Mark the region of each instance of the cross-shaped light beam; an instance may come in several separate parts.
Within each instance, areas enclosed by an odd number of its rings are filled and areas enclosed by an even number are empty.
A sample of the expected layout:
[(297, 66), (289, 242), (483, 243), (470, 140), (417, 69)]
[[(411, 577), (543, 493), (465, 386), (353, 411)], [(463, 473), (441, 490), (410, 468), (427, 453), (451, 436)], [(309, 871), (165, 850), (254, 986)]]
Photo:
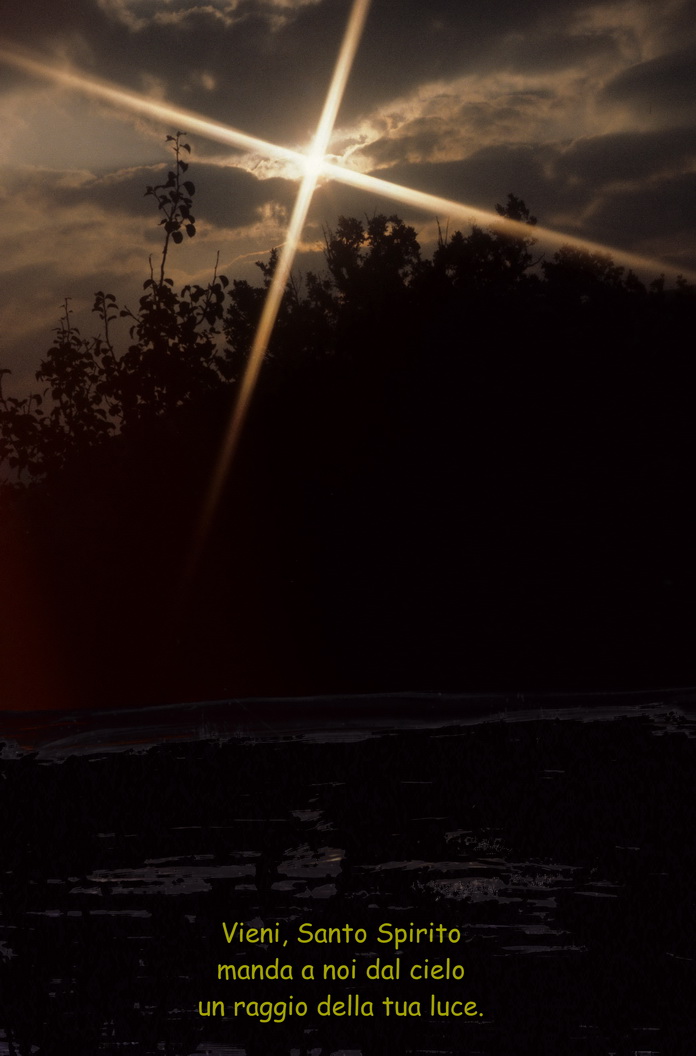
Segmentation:
[[(226, 125), (211, 121), (199, 114), (141, 96), (101, 81), (49, 64), (13, 47), (0, 45), (0, 61), (35, 75), (105, 101), (119, 108), (154, 117), (173, 127), (183, 127), (208, 139), (267, 157), (294, 162), (301, 174), (307, 171), (308, 160), (312, 169), (320, 169), (320, 175), (371, 193), (429, 212), (486, 224), (495, 223), (498, 228), (516, 236), (529, 237), (532, 232), (528, 226), (465, 203), (420, 191), (360, 172), (322, 159), (320, 167), (315, 149), (309, 154), (263, 140)], [(609, 253), (619, 262), (634, 268), (660, 271), (674, 275), (680, 274), (696, 282), (696, 272), (649, 257), (537, 225), (533, 230), (534, 237), (552, 247), (567, 245), (593, 252)]]
[(214, 470), (210, 488), (205, 502), (198, 537), (205, 537), (213, 517), (246, 416), (259, 373), (277, 317), (310, 205), (323, 164), (338, 111), (366, 18), (370, 0), (355, 0), (350, 15), (322, 112), (310, 150), (305, 159), (305, 167), (285, 239), (266, 298), (231, 420)]
[[(48, 64), (14, 48), (0, 45), (0, 60), (33, 74), (103, 100), (121, 108), (155, 117), (168, 124), (189, 129), (209, 139), (268, 157), (296, 162), (302, 177), (288, 231), (268, 293), (234, 411), (213, 476), (200, 525), (198, 547), (208, 529), (239, 437), (282, 299), (317, 180), (322, 175), (349, 185), (426, 211), (496, 226), (514, 236), (530, 237), (530, 226), (500, 216), (493, 212), (393, 183), (326, 161), (325, 156), (339, 107), (365, 21), (370, 0), (355, 0), (315, 137), (308, 153), (291, 150), (162, 102), (155, 101), (98, 80)], [(609, 253), (618, 261), (636, 269), (656, 269), (696, 279), (695, 273), (653, 259), (536, 225), (532, 230), (537, 239), (553, 247), (568, 245), (592, 252)]]

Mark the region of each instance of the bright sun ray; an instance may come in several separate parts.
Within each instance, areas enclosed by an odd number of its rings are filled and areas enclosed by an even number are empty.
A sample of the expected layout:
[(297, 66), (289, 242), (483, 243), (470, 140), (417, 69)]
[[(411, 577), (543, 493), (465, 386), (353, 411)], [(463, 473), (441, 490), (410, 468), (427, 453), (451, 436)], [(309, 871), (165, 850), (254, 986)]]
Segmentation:
[[(54, 81), (68, 88), (102, 99), (121, 110), (129, 110), (161, 119), (173, 127), (183, 127), (215, 142), (295, 164), (304, 175), (322, 175), (338, 182), (429, 212), (496, 226), (513, 234), (529, 236), (530, 228), (506, 219), (494, 212), (401, 185), (327, 161), (320, 152), (317, 135), (307, 152), (290, 149), (208, 119), (201, 115), (118, 88), (112, 84), (56, 67), (8, 46), (0, 45), (0, 60), (35, 76)], [(612, 246), (536, 225), (533, 229), (534, 237), (553, 246), (568, 245), (593, 252), (608, 253), (619, 263), (642, 269), (664, 271), (665, 275), (682, 276), (696, 282), (696, 271)]]
[(197, 543), (197, 549), (207, 534), (244, 422), (282, 300), (315, 188), (320, 175), (335, 121), (367, 15), (370, 0), (355, 0), (349, 19), (316, 132), (310, 150), (303, 157), (305, 171), (301, 181), (286, 236), (266, 298), (237, 400), (214, 472), (202, 515)]
[(554, 247), (568, 245), (594, 253), (610, 254), (617, 262), (641, 270), (655, 270), (696, 280), (696, 272), (655, 259), (540, 226), (531, 227), (500, 216), (496, 213), (378, 178), (326, 160), (327, 147), (367, 15), (370, 0), (355, 0), (317, 129), (309, 149), (303, 152), (286, 148), (213, 121), (202, 116), (41, 61), (17, 49), (0, 45), (0, 60), (32, 74), (103, 100), (119, 108), (154, 117), (172, 126), (184, 127), (208, 139), (260, 155), (292, 162), (301, 174), (301, 181), (286, 237), (266, 299), (237, 402), (214, 471), (199, 526), (191, 569), (196, 562), (210, 526), (243, 425), (288, 279), (314, 191), (320, 176), (432, 213), (495, 227), (514, 236), (534, 237), (541, 243)]
[(488, 225), (493, 224), (513, 236), (532, 237), (553, 247), (567, 245), (594, 253), (609, 254), (618, 262), (631, 268), (653, 270), (686, 277), (696, 282), (696, 272), (645, 256), (538, 225), (531, 227), (523, 223), (502, 217), (496, 213), (442, 197), (423, 192), (332, 163), (326, 162), (322, 166), (322, 173), (330, 178), (425, 211), (449, 217), (460, 217), (470, 221)]
[(173, 127), (186, 127), (187, 132), (195, 132), (208, 139), (268, 157), (294, 162), (302, 169), (305, 155), (298, 152), (247, 134), (229, 126), (214, 122), (200, 115), (117, 87), (108, 83), (42, 62), (17, 49), (0, 45), (0, 60), (33, 75), (51, 80), (58, 84), (102, 100), (117, 107), (156, 118)]
[[(183, 127), (213, 141), (240, 148), (268, 158), (276, 158), (294, 163), (302, 173), (319, 175), (432, 213), (488, 224), (492, 223), (514, 235), (530, 236), (530, 227), (505, 219), (493, 212), (417, 190), (326, 161), (319, 151), (316, 137), (309, 152), (302, 152), (281, 146), (207, 119), (201, 115), (129, 92), (110, 84), (43, 62), (15, 48), (0, 45), (0, 60), (41, 78), (47, 79), (108, 102), (119, 108), (155, 117), (174, 127)], [(618, 262), (637, 268), (683, 276), (696, 282), (696, 272), (667, 262), (541, 226), (534, 226), (533, 235), (553, 246), (568, 245), (594, 252), (609, 254)]]

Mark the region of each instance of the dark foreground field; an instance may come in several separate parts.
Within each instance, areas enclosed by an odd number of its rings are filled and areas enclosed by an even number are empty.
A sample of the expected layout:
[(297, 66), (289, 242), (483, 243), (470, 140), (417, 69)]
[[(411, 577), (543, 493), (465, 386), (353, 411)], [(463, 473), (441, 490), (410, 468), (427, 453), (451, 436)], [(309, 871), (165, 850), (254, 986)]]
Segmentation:
[[(361, 1056), (447, 1054), (530, 1056), (679, 1056), (696, 1051), (696, 916), (693, 817), (696, 787), (693, 693), (559, 708), (550, 700), (496, 714), (449, 715), (433, 701), (404, 703), (400, 722), (375, 703), (333, 720), (309, 715), (293, 724), (286, 709), (247, 710), (247, 723), (223, 708), (208, 708), (193, 741), (190, 728), (160, 711), (132, 721), (128, 732), (33, 731), (38, 753), (21, 753), (8, 742), (0, 768), (0, 820), (3, 856), (0, 872), (0, 1053), (89, 1056), (104, 1053), (239, 1056)], [(274, 964), (292, 967), (293, 981), (217, 981), (218, 965)], [(378, 935), (429, 924), (445, 926), (460, 941), (379, 944)], [(298, 943), (301, 925), (364, 928), (365, 942)], [(223, 923), (277, 927), (278, 943), (226, 942)], [(279, 1020), (292, 995), (308, 1012), (265, 1024), (234, 1001), (271, 1001)], [(463, 965), (463, 981), (403, 979), (414, 965), (447, 963)], [(327, 997), (362, 1007), (358, 1015), (320, 1016), (314, 1010)], [(324, 964), (355, 966), (356, 979), (324, 981)], [(367, 979), (379, 956), (381, 969), (400, 961), (400, 981)], [(409, 1002), (410, 1016), (385, 1015), (384, 999)], [(456, 1001), (477, 1003), (472, 1015), (452, 1015)], [(302, 964), (315, 966), (315, 982), (299, 978)], [(440, 1006), (451, 1015), (432, 1015), (431, 993)]]

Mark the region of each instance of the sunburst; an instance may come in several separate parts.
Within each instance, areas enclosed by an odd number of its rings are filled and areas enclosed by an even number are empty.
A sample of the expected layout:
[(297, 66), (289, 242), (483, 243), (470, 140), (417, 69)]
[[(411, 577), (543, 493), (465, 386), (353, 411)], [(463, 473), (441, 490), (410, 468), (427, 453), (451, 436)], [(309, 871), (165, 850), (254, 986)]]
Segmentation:
[(202, 514), (196, 551), (202, 545), (215, 511), (239, 438), (290, 274), (313, 194), (323, 168), (323, 162), (366, 18), (370, 0), (355, 0), (348, 22), (319, 122), (311, 146), (304, 159), (304, 171), (284, 242), (266, 298), (237, 400), (215, 469)]
[[(202, 115), (133, 93), (116, 86), (40, 60), (26, 52), (0, 45), (0, 60), (32, 74), (102, 100), (116, 107), (151, 116), (169, 125), (183, 127), (208, 139), (246, 151), (262, 158), (290, 162), (297, 170), (300, 183), (286, 236), (268, 292), (246, 370), (241, 382), (237, 399), (212, 476), (199, 525), (193, 560), (195, 564), (211, 524), (245, 420), (295, 257), (311, 201), (319, 179), (323, 177), (428, 212), (487, 225), (493, 224), (512, 235), (530, 237), (530, 228), (526, 225), (500, 216), (496, 213), (385, 180), (328, 160), (327, 149), (367, 16), (370, 0), (355, 0), (348, 21), (316, 131), (307, 150), (297, 151), (210, 120)], [(597, 253), (609, 253), (619, 262), (636, 269), (655, 269), (696, 279), (696, 274), (648, 257), (536, 225), (533, 237), (550, 246), (567, 245)]]
[[(133, 93), (103, 81), (52, 65), (15, 48), (0, 45), (0, 61), (35, 75), (100, 99), (119, 108), (154, 117), (172, 126), (183, 127), (207, 139), (243, 150), (265, 159), (274, 159), (291, 163), (302, 180), (310, 169), (314, 174), (427, 212), (487, 224), (494, 223), (511, 234), (529, 236), (530, 231), (527, 226), (458, 200), (449, 199), (373, 176), (327, 159), (325, 154), (320, 156), (316, 135), (307, 151), (300, 151), (267, 141), (226, 125), (212, 121), (202, 115)], [(640, 269), (658, 270), (673, 275), (681, 274), (696, 282), (696, 272), (644, 255), (633, 253), (614, 246), (538, 225), (534, 227), (534, 237), (554, 247), (563, 244), (594, 252), (609, 253), (617, 262)]]

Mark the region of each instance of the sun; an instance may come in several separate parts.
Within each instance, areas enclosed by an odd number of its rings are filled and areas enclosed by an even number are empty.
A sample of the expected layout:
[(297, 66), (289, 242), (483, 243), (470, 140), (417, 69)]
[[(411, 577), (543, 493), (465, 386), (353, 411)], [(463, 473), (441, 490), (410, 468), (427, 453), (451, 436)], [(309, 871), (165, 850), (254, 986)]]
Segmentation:
[(326, 155), (322, 149), (322, 144), (317, 142), (316, 135), (312, 140), (308, 148), (304, 151), (303, 166), (305, 175), (313, 180), (315, 185), (320, 182), (321, 178), (324, 174)]
[[(195, 566), (213, 517), (242, 428), (290, 273), (315, 188), (320, 182), (333, 180), (428, 212), (486, 225), (493, 223), (515, 237), (527, 237), (530, 231), (525, 224), (502, 217), (495, 213), (394, 183), (337, 163), (336, 156), (327, 153), (344, 92), (368, 13), (371, 0), (353, 0), (351, 11), (315, 134), (305, 150), (294, 150), (259, 138), (158, 101), (52, 66), (0, 44), (0, 61), (104, 100), (117, 107), (152, 116), (210, 139), (276, 162), (293, 163), (301, 174), (296, 200), (273, 278), (268, 290), (245, 372), (241, 380), (238, 396), (212, 476), (199, 525), (190, 566)], [(534, 236), (551, 246), (571, 245), (592, 252), (611, 252), (615, 259), (637, 269), (656, 266), (651, 259), (536, 225)], [(690, 278), (693, 273), (661, 262), (662, 271), (679, 272)]]

